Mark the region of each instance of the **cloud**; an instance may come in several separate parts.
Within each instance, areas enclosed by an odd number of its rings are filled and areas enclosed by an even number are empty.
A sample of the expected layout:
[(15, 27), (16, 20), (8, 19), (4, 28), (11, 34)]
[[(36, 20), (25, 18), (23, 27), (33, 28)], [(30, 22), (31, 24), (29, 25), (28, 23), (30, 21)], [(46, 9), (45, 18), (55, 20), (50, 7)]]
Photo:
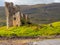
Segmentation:
[(3, 6), (4, 4), (4, 0), (0, 0), (0, 6)]
[(55, 2), (60, 2), (60, 0), (55, 0)]
[(23, 5), (21, 4), (25, 5), (26, 3), (26, 5), (31, 4), (35, 4), (46, 3), (58, 2), (60, 2), (60, 0), (6, 0), (4, 1), (10, 2), (14, 2), (14, 4), (16, 4)]
[(9, 2), (13, 2), (14, 4), (23, 5), (27, 5), (36, 4), (47, 3), (57, 2), (60, 3), (60, 0), (4, 0), (0, 0), (0, 6), (4, 5), (4, 3), (5, 1)]

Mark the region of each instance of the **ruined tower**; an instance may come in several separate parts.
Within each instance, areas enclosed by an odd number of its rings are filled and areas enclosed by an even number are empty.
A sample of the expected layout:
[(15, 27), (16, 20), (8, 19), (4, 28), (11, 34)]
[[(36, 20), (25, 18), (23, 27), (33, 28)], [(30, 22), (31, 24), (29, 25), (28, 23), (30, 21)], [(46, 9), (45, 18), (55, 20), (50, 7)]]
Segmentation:
[[(20, 8), (20, 6), (16, 5), (15, 7), (14, 4), (12, 2), (8, 3), (10, 2), (5, 2), (5, 6), (6, 18), (7, 22), (6, 25), (7, 23), (7, 28), (13, 26), (18, 26), (23, 25), (22, 21), (23, 21), (24, 19), (26, 23), (28, 19), (28, 16), (25, 14), (21, 13)], [(23, 20), (22, 20), (22, 19), (23, 19)]]
[(7, 24), (7, 28), (13, 26), (20, 26), (21, 25), (20, 14), (19, 7), (15, 6), (14, 6), (12, 2), (11, 3), (5, 2), (5, 8), (6, 14)]

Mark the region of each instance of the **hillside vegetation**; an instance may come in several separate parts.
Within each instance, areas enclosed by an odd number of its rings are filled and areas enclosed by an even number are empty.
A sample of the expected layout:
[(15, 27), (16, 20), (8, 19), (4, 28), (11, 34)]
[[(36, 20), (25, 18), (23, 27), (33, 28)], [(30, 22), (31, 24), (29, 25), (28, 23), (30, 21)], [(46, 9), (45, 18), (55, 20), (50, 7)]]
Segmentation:
[(6, 25), (6, 18), (5, 11), (4, 7), (0, 7), (0, 26), (2, 26)]
[(49, 23), (57, 21), (60, 21), (60, 3), (53, 3), (51, 4), (40, 4), (31, 6), (28, 8), (27, 9), (27, 5), (25, 9), (24, 7), (22, 12), (29, 15), (31, 22), (39, 24), (37, 23), (42, 24), (46, 23), (44, 24)]
[[(60, 22), (56, 22), (51, 24), (53, 25), (51, 27), (50, 24), (46, 24), (36, 25), (32, 24), (34, 25), (28, 25), (17, 27), (11, 27), (8, 29), (7, 30), (6, 26), (2, 27), (0, 27), (0, 36), (3, 37), (31, 37), (44, 36), (53, 36), (60, 35)], [(56, 24), (56, 25), (55, 26), (55, 24)]]
[[(25, 13), (23, 14), (28, 14), (29, 17), (31, 22), (34, 23), (41, 24), (45, 24), (57, 21), (60, 21), (60, 3), (53, 3), (51, 4), (42, 4), (30, 5), (19, 5), (20, 7), (21, 12)], [(2, 26), (6, 25), (6, 18), (4, 6), (3, 8), (1, 5), (0, 10), (0, 26)]]

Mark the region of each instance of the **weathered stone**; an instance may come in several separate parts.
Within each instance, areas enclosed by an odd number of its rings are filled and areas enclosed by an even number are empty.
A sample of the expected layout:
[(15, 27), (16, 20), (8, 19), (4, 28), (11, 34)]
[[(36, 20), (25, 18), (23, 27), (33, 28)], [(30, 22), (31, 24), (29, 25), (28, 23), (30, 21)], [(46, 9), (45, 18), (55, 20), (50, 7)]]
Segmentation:
[(15, 7), (11, 1), (11, 3), (5, 2), (5, 6), (6, 14), (7, 24), (7, 28), (13, 26), (19, 26), (23, 23), (21, 23), (21, 18), (22, 18), (27, 21), (27, 15), (24, 14), (20, 12), (20, 8), (17, 4)]

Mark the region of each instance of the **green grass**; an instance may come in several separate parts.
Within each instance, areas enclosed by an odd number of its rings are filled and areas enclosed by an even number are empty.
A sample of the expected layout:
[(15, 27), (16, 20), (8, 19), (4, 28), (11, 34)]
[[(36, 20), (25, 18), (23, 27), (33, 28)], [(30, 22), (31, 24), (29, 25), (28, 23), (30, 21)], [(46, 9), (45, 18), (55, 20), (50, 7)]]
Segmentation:
[[(15, 36), (22, 37), (30, 37), (43, 36), (47, 36), (60, 35), (60, 22), (56, 22), (51, 24), (55, 27), (50, 27), (49, 24), (47, 26), (46, 24), (44, 25), (45, 24), (41, 25), (37, 26), (39, 25), (33, 25), (27, 26), (29, 25), (17, 27), (11, 27), (8, 29), (7, 30), (6, 26), (2, 27), (0, 27), (0, 36), (1, 36), (5, 37), (3, 36), (7, 37), (11, 37)], [(56, 24), (56, 25), (55, 26), (55, 24)]]
[(60, 21), (58, 22), (56, 22), (52, 23), (54, 27), (60, 27)]

